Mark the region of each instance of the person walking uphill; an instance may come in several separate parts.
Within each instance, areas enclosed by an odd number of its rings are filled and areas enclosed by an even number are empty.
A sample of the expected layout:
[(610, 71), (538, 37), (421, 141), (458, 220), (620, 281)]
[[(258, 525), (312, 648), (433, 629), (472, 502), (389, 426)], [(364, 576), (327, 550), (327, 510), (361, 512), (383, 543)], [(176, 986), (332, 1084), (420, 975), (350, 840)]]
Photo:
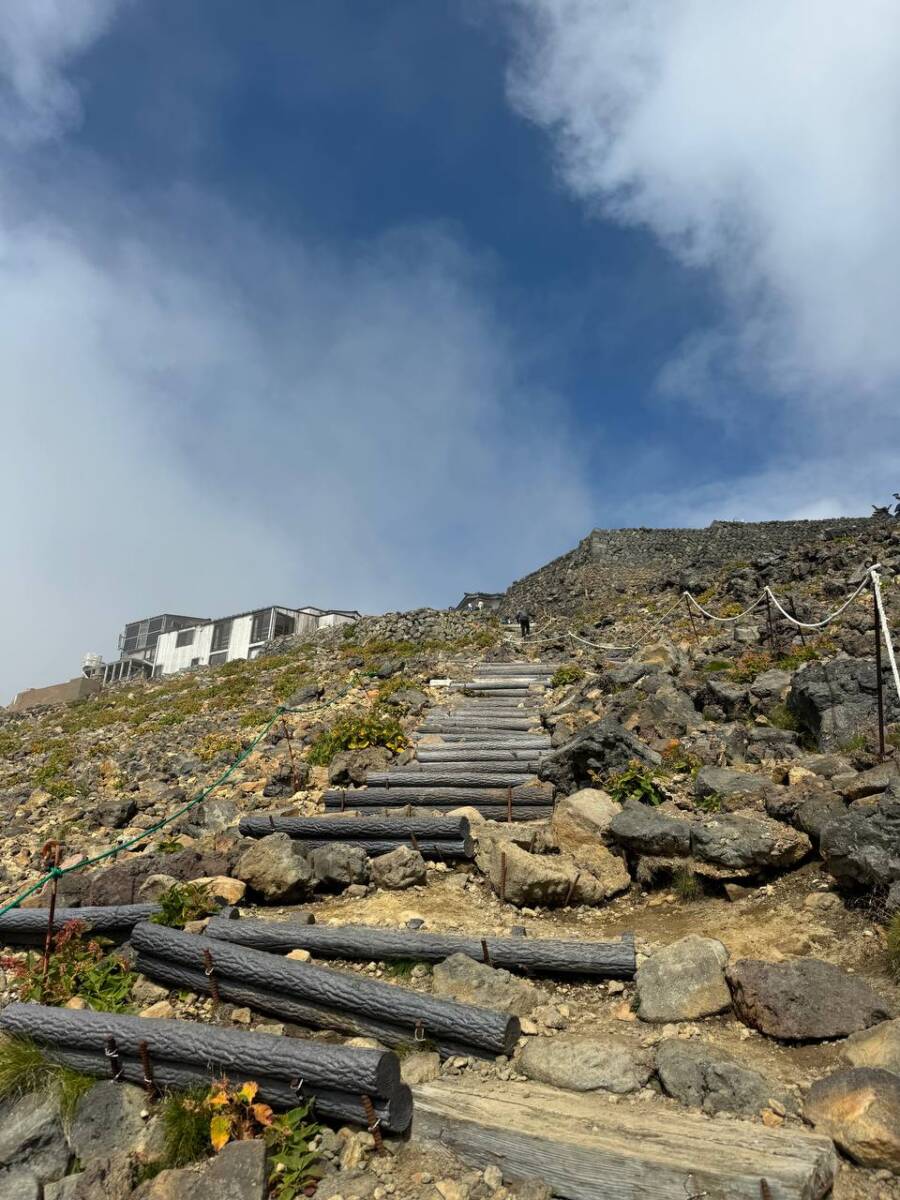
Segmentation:
[(530, 633), (530, 628), (531, 618), (529, 613), (522, 608), (516, 615), (516, 619), (520, 626), (523, 641)]

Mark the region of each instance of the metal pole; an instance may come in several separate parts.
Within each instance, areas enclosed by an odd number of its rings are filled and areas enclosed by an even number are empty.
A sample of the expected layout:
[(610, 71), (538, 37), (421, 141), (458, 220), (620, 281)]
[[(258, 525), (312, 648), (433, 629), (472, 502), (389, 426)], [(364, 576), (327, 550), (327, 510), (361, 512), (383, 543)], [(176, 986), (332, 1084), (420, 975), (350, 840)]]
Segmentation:
[[(54, 924), (58, 885), (58, 876), (54, 875), (52, 879), (48, 915), (48, 920), (42, 965), (42, 985), (46, 981), (53, 946)], [(44, 847), (45, 858), (50, 855), (50, 863), (55, 868), (59, 867), (62, 847), (58, 841), (50, 841)]]
[(770, 596), (767, 588), (765, 595), (766, 599), (767, 620), (770, 646), (773, 655), (777, 653), (774, 628), (772, 616)]
[[(789, 599), (791, 614), (795, 619), (799, 620), (796, 602), (792, 594)], [(798, 627), (798, 631), (801, 641), (801, 645), (806, 646), (806, 638), (803, 629)]]
[(688, 613), (692, 629), (695, 642), (699, 641), (699, 637), (696, 622), (689, 598), (687, 593), (684, 593), (684, 598)]
[(875, 643), (875, 658), (878, 722), (879, 746), (879, 760), (883, 763), (885, 756), (885, 732), (883, 686), (881, 643), (881, 625), (874, 582), (872, 582)]

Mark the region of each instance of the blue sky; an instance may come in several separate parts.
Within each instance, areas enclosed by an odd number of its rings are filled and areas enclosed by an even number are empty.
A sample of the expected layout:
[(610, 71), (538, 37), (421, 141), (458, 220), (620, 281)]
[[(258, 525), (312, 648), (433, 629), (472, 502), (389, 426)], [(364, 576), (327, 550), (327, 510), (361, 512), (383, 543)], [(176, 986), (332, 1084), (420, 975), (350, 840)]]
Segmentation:
[(498, 589), (570, 547), (593, 526), (704, 524), (714, 517), (752, 519), (862, 512), (899, 486), (896, 319), (900, 257), (896, 121), (900, 16), (880, 0), (849, 25), (837, 0), (824, 0), (833, 20), (810, 24), (803, 0), (761, 0), (751, 13), (739, 0), (496, 0), (266, 0), (7, 0), (0, 15), (0, 385), (7, 435), (0, 495), (13, 571), (0, 614), (19, 633), (0, 665), (0, 696), (76, 673), (83, 651), (109, 652), (124, 621), (159, 611), (223, 613), (275, 602), (381, 609), (453, 604), (465, 589)]

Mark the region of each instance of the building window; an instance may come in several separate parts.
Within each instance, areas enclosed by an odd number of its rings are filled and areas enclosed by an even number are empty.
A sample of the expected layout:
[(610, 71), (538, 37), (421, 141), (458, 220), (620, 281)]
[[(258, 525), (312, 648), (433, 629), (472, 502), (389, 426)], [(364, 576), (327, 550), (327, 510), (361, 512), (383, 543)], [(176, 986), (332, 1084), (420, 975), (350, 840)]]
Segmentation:
[(179, 647), (189, 646), (193, 644), (195, 632), (194, 627), (178, 632), (176, 638), (176, 646)]
[(196, 657), (191, 659), (191, 667), (197, 667), (200, 663), (200, 657)]
[(209, 666), (215, 666), (223, 664), (227, 661), (227, 650), (209, 654)]
[(270, 632), (272, 609), (267, 609), (254, 613), (252, 622), (250, 642), (255, 643), (266, 641), (270, 637)]
[[(227, 651), (229, 646), (232, 627), (232, 620), (227, 620), (214, 623), (211, 645), (211, 650), (213, 654), (219, 651)], [(210, 662), (214, 661), (211, 656)]]
[(276, 612), (273, 636), (279, 637), (292, 635), (295, 631), (295, 619), (292, 615), (280, 612)]

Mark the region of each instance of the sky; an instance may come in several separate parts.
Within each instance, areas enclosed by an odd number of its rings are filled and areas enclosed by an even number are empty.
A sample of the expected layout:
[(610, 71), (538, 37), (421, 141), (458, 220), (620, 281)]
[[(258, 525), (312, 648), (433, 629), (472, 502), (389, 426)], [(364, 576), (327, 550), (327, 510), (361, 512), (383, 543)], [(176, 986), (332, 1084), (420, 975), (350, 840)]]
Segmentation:
[(0, 599), (0, 697), (76, 675), (86, 651), (112, 656), (124, 623), (160, 612), (215, 616), (275, 604), (386, 610), (455, 605), (465, 590), (498, 590), (576, 544), (591, 528), (859, 514), (900, 488), (900, 8), (894, 0), (816, 0), (715, 0), (266, 0), (4, 0), (0, 10), (0, 516), (6, 569)]

